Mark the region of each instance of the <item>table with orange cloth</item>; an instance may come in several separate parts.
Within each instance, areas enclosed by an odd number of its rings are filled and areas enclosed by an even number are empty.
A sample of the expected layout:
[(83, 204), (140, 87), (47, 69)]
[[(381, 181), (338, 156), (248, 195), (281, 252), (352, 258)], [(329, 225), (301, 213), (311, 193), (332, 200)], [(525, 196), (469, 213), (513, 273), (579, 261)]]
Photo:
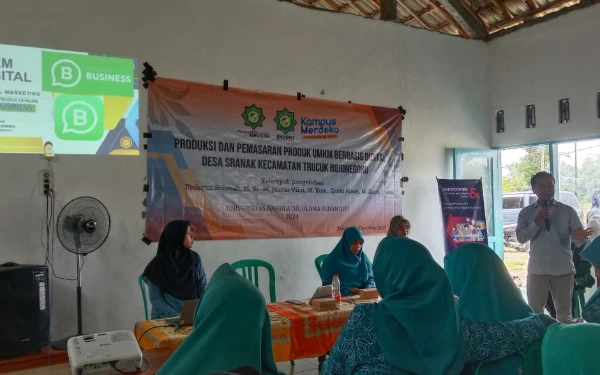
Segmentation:
[[(305, 358), (313, 358), (323, 355), (332, 348), (354, 307), (358, 303), (371, 303), (376, 301), (370, 300), (361, 300), (357, 297), (344, 298), (339, 309), (335, 310), (322, 312), (314, 311), (307, 302), (303, 305), (296, 305), (285, 302), (272, 303), (267, 305), (271, 324), (273, 353), (276, 363)], [(162, 347), (177, 348), (191, 331), (193, 327), (184, 327), (176, 331), (173, 325), (169, 326), (166, 320), (149, 320), (136, 323), (134, 332), (143, 349)]]

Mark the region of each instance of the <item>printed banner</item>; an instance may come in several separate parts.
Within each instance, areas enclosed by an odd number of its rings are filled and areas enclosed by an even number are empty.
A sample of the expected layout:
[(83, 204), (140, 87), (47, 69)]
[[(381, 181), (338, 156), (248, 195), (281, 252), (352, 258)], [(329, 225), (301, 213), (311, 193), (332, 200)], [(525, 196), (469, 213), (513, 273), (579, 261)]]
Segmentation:
[(482, 180), (458, 180), (438, 179), (438, 186), (441, 204), (444, 227), (445, 245), (446, 254), (451, 252), (459, 246), (463, 244), (471, 242), (488, 243), (483, 194)]
[(148, 95), (149, 130), (152, 136), (148, 140), (146, 223), (146, 237), (157, 242), (163, 228), (170, 220), (183, 219), (191, 221), (195, 239), (202, 240), (307, 237), (339, 236), (347, 226), (357, 226), (366, 234), (385, 234), (390, 218), (402, 212), (401, 143), (402, 116), (399, 109), (378, 107), (313, 99), (230, 88), (226, 90), (219, 86), (159, 78), (149, 86)]

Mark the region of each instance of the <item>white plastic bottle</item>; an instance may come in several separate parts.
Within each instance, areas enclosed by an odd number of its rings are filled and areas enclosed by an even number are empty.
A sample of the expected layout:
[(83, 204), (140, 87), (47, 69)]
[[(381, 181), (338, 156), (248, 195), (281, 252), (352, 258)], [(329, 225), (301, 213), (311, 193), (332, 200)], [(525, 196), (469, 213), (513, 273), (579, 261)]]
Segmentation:
[(338, 275), (334, 275), (333, 277), (332, 284), (332, 298), (336, 300), (337, 304), (338, 309), (339, 308), (341, 304), (341, 286), (340, 281)]

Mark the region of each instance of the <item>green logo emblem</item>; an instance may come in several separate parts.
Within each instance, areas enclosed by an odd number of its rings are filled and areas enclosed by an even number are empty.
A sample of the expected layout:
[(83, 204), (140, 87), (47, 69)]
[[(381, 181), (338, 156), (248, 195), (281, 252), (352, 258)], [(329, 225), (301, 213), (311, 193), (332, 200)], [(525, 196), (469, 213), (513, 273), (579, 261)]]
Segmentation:
[(132, 97), (134, 89), (134, 62), (130, 59), (117, 58), (82, 54), (52, 52), (42, 50), (42, 90), (49, 92), (86, 95), (100, 95)]
[(65, 140), (96, 141), (102, 139), (104, 132), (104, 117), (103, 102), (100, 97), (90, 96), (64, 95), (57, 95), (55, 101), (54, 109), (55, 117), (55, 132), (59, 139)]
[(245, 107), (245, 111), (242, 115), (246, 126), (250, 126), (252, 129), (256, 129), (258, 127), (262, 127), (262, 124), (265, 118), (262, 112), (262, 109), (257, 107), (255, 104), (249, 107)]
[(274, 119), (277, 126), (277, 130), (279, 130), (286, 134), (289, 132), (294, 131), (294, 128), (297, 122), (294, 117), (294, 113), (287, 110), (286, 108), (281, 111), (277, 111), (277, 115)]

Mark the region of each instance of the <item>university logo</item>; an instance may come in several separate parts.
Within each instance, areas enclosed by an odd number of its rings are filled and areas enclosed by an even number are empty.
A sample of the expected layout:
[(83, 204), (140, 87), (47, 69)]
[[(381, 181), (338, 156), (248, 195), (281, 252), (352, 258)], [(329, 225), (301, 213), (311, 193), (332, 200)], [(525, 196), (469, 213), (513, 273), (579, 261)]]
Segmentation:
[(277, 112), (277, 116), (273, 119), (277, 126), (277, 130), (278, 130), (286, 134), (294, 131), (294, 128), (297, 123), (293, 113), (284, 108), (283, 110)]
[(265, 118), (263, 114), (262, 109), (253, 104), (249, 107), (245, 107), (245, 110), (241, 117), (244, 119), (245, 125), (250, 127), (255, 130), (257, 127), (262, 127), (263, 121), (264, 123)]

